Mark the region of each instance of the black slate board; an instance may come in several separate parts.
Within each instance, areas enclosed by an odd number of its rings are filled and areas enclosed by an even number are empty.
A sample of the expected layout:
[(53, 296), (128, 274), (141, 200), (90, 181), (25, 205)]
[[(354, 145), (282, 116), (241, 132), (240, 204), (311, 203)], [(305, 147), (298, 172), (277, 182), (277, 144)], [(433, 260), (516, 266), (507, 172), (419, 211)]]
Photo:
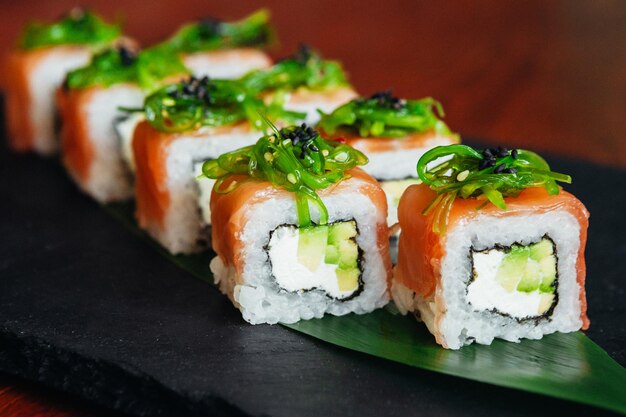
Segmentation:
[[(87, 197), (80, 194), (55, 160), (46, 160), (30, 155), (15, 155), (0, 149), (0, 185), (3, 199), (0, 215), (0, 371), (42, 383), (106, 407), (141, 416), (228, 415), (284, 416), (477, 415), (604, 415), (609, 413), (585, 406), (424, 371), (338, 348), (278, 326), (248, 326), (227, 300), (215, 289), (172, 264), (130, 233)], [(587, 334), (623, 365), (626, 336), (623, 278), (626, 274), (626, 224), (619, 215), (625, 208), (626, 172), (579, 162), (555, 160), (552, 168), (573, 174), (575, 183), (567, 188), (583, 199), (592, 214), (587, 254), (588, 266), (588, 297), (592, 327)]]

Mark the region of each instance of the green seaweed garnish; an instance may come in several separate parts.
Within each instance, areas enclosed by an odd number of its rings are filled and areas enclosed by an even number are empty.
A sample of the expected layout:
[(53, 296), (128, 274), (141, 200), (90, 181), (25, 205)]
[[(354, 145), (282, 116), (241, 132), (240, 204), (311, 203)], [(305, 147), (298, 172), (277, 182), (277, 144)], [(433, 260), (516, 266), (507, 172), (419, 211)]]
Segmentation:
[(357, 166), (366, 164), (368, 160), (366, 156), (348, 145), (323, 139), (318, 132), (303, 124), (299, 126), (292, 126), (279, 130), (275, 126), (268, 122), (275, 133), (260, 138), (257, 143), (222, 155), (214, 160), (206, 161), (202, 168), (203, 176), (217, 180), (214, 188), (217, 193), (228, 193), (241, 184), (240, 176), (247, 180), (253, 179), (270, 182), (274, 187), (284, 189), (295, 194), (299, 227), (312, 226), (309, 202), (319, 211), (319, 225), (328, 224), (328, 210), (316, 192), (350, 177), (347, 171)]
[(267, 10), (261, 9), (238, 21), (232, 22), (226, 22), (212, 18), (205, 19), (181, 27), (171, 38), (164, 43), (176, 51), (188, 53), (210, 50), (243, 47), (263, 47), (270, 43), (274, 32), (269, 22), (270, 15)]
[(85, 88), (94, 85), (109, 86), (117, 83), (126, 82), (136, 82), (136, 64), (137, 56), (134, 51), (123, 46), (107, 49), (95, 55), (87, 66), (70, 71), (67, 75), (64, 85), (70, 89), (81, 88)]
[(318, 126), (329, 134), (334, 134), (340, 130), (346, 131), (364, 137), (403, 137), (410, 134), (432, 130), (441, 134), (450, 134), (450, 130), (441, 119), (444, 115), (443, 108), (439, 102), (429, 97), (418, 100), (407, 100), (394, 97), (388, 90), (376, 93), (369, 98), (357, 98), (339, 107), (329, 114), (321, 113), (321, 120)]
[(445, 232), (449, 212), (456, 198), (475, 198), (484, 200), (476, 209), (480, 209), (490, 202), (502, 210), (507, 210), (504, 197), (515, 197), (523, 190), (529, 187), (543, 186), (551, 196), (558, 194), (560, 189), (556, 182), (571, 183), (571, 177), (564, 174), (553, 172), (545, 160), (534, 152), (519, 149), (509, 150), (505, 148), (488, 148), (481, 152), (465, 145), (450, 145), (436, 147), (425, 153), (420, 159), (417, 165), (417, 172), (420, 179), (433, 190), (437, 192), (437, 196), (423, 211), (424, 215), (434, 212), (433, 232), (441, 234)]
[(30, 49), (47, 46), (53, 46), (71, 44), (105, 44), (111, 42), (120, 36), (121, 32), (120, 26), (116, 24), (109, 24), (96, 15), (90, 12), (79, 8), (74, 8), (58, 21), (53, 23), (49, 23), (35, 22), (28, 24), (24, 31), (19, 44), (22, 49)]
[(147, 91), (153, 91), (162, 86), (167, 78), (173, 75), (182, 75), (191, 74), (179, 55), (183, 53), (246, 46), (263, 46), (271, 39), (272, 29), (269, 24), (269, 15), (267, 11), (260, 10), (237, 22), (223, 22), (212, 19), (206, 19), (196, 23), (185, 25), (166, 41), (140, 52), (130, 65), (124, 58), (122, 49), (118, 49), (119, 55), (111, 49), (98, 55), (87, 66), (75, 71), (68, 76), (66, 84), (69, 88), (83, 88), (93, 85), (107, 86), (121, 82), (134, 82)]
[[(192, 76), (187, 80), (163, 87), (147, 97), (142, 110), (145, 114), (146, 118), (155, 129), (165, 132), (180, 132), (192, 130), (205, 126), (216, 127), (227, 125), (242, 121), (248, 121), (255, 128), (260, 130), (263, 126), (262, 112), (271, 117), (291, 123), (304, 117), (303, 113), (291, 112), (275, 106), (267, 106), (259, 99), (250, 94), (243, 85), (234, 80), (211, 80), (207, 77), (197, 78)], [(127, 111), (135, 111), (139, 109), (123, 109)]]
[(284, 59), (267, 69), (254, 70), (245, 75), (241, 80), (248, 89), (257, 93), (273, 90), (293, 90), (300, 87), (305, 87), (318, 90), (348, 85), (346, 76), (339, 62), (322, 59), (319, 54), (306, 45), (301, 45), (298, 51), (293, 55)]
[(109, 48), (95, 55), (88, 65), (69, 72), (66, 77), (65, 86), (70, 89), (85, 88), (95, 85), (106, 87), (119, 83), (125, 82), (138, 84), (144, 90), (151, 91), (163, 85), (165, 79), (169, 76), (178, 74), (183, 75), (190, 73), (176, 54), (165, 48), (153, 47), (137, 53), (133, 50), (120, 45), (119, 47)]
[(168, 48), (158, 46), (154, 46), (140, 52), (137, 58), (136, 69), (136, 73), (137, 81), (144, 90), (151, 91), (155, 90), (164, 84), (164, 80), (173, 75), (189, 75), (190, 71), (185, 66), (178, 54)]

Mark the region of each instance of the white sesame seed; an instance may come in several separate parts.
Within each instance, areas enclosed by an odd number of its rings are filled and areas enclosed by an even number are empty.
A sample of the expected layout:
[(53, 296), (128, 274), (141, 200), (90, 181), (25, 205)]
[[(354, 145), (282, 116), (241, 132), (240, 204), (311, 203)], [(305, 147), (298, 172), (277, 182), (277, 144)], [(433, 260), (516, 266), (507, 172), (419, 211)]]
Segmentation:
[(337, 161), (341, 162), (345, 162), (348, 158), (348, 157), (347, 153), (343, 152), (341, 152), (337, 154), (334, 159)]
[(460, 182), (466, 180), (469, 175), (469, 170), (464, 170), (457, 175), (456, 179)]
[(295, 175), (293, 173), (289, 173), (287, 176), (287, 179), (290, 183), (295, 184), (297, 181)]

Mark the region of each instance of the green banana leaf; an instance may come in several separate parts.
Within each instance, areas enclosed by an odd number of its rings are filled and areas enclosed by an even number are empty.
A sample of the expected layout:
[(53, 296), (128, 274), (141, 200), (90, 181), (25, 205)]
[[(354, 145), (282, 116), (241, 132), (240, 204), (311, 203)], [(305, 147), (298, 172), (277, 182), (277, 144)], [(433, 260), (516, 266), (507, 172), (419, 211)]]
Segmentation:
[[(601, 348), (581, 332), (549, 335), (540, 340), (524, 340), (518, 344), (496, 340), (489, 346), (473, 344), (456, 351), (443, 349), (434, 342), (434, 337), (412, 317), (399, 315), (392, 304), (386, 308), (363, 316), (353, 314), (340, 317), (328, 315), (321, 319), (308, 320), (284, 326), (339, 346), (423, 369), (591, 405), (626, 414), (626, 370), (614, 360)], [(117, 204), (104, 207), (107, 211), (135, 234), (146, 240), (164, 256), (202, 280), (213, 283), (213, 278), (208, 265), (213, 253), (187, 256), (172, 256), (139, 229), (133, 219), (133, 204)]]

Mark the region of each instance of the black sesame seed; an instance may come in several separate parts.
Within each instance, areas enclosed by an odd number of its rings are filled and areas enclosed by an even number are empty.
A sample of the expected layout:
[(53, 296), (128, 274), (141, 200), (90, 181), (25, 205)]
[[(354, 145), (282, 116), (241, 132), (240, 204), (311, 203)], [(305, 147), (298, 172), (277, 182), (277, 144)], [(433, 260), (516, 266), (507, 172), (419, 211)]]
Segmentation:
[(517, 149), (513, 149), (511, 152), (511, 156), (513, 159), (517, 159), (518, 153)]
[(222, 28), (222, 22), (218, 19), (212, 17), (208, 17), (203, 19), (198, 22), (198, 33), (199, 37), (204, 39), (212, 37), (221, 34)]
[(499, 174), (499, 173), (503, 173), (503, 170), (504, 172), (506, 168), (504, 164), (501, 164), (495, 167), (497, 168), (494, 169), (494, 173)]
[(133, 63), (136, 59), (136, 55), (131, 51), (122, 45), (118, 50), (119, 56), (120, 56), (120, 60), (123, 66), (129, 66), (133, 64)]
[(502, 173), (509, 174), (515, 174), (517, 171), (517, 169), (513, 168), (507, 168), (502, 171)]
[(489, 159), (486, 164), (488, 167), (492, 167), (496, 165), (496, 160), (494, 159)]
[(497, 154), (500, 157), (505, 157), (509, 155), (509, 152), (507, 148), (503, 147), (498, 147)]

